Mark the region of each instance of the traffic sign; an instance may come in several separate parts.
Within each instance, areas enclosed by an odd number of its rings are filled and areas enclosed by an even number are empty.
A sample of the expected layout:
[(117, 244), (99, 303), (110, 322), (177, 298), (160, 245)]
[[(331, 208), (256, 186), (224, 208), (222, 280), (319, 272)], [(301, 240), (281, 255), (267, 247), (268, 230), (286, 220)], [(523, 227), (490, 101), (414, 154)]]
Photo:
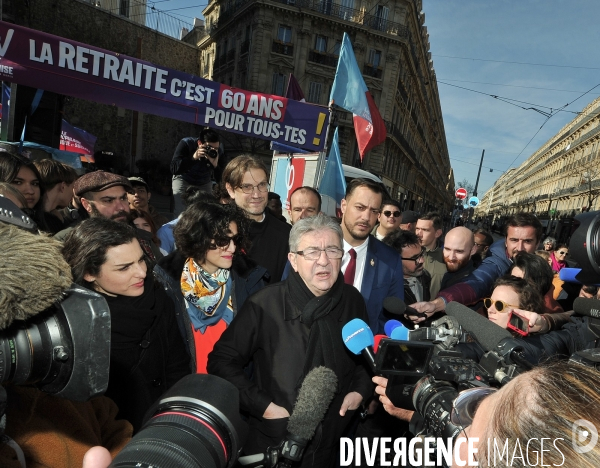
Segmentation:
[(467, 195), (467, 190), (464, 188), (458, 188), (455, 193), (456, 198), (461, 200), (466, 199)]
[(478, 206), (479, 202), (479, 199), (476, 197), (474, 196), (470, 198), (468, 203), (470, 207), (474, 207)]

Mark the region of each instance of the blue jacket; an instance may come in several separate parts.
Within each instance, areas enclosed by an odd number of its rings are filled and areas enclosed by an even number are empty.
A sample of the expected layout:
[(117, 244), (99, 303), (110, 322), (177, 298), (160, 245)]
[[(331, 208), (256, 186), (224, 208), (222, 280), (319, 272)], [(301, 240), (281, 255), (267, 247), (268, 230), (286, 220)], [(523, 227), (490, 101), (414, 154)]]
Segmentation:
[(367, 254), (363, 275), (361, 293), (366, 302), (369, 319), (369, 324), (374, 334), (384, 334), (384, 326), (387, 320), (395, 317), (385, 317), (383, 313), (383, 300), (387, 297), (393, 296), (404, 300), (404, 284), (402, 263), (399, 253), (370, 234), (368, 241)]
[(494, 282), (500, 277), (507, 273), (512, 264), (512, 261), (506, 252), (505, 237), (492, 244), (486, 257), (478, 268), (473, 271), (463, 282), (456, 284), (441, 291), (437, 296), (443, 298), (446, 302), (455, 301), (465, 305), (471, 305), (484, 298), (490, 296)]

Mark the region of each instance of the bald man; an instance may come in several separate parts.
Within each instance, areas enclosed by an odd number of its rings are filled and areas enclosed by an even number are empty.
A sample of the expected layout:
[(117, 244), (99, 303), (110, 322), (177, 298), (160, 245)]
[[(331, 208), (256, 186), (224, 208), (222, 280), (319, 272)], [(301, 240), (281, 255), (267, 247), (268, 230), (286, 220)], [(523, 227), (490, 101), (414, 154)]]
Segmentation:
[(441, 290), (460, 282), (470, 275), (475, 268), (471, 257), (477, 250), (473, 233), (467, 227), (455, 227), (447, 233), (444, 241), (443, 258), (447, 268), (447, 273), (442, 277)]

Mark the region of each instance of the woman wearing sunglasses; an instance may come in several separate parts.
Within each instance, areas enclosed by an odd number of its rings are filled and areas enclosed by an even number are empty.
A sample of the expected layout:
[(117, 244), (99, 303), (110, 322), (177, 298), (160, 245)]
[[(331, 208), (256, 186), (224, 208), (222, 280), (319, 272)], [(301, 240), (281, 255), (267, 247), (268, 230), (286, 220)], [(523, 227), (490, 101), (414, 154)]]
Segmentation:
[(182, 312), (178, 316), (181, 333), (186, 341), (197, 373), (206, 373), (207, 357), (248, 296), (261, 289), (265, 284), (266, 269), (255, 264), (246, 255), (248, 222), (246, 216), (235, 206), (203, 201), (191, 204), (180, 217), (173, 231), (176, 250), (160, 261), (154, 272), (169, 286), (167, 290)]
[(515, 312), (520, 315), (530, 317), (524, 312), (532, 312), (541, 315), (544, 311), (544, 302), (542, 296), (538, 291), (531, 283), (524, 279), (507, 275), (500, 278), (495, 282), (493, 291), (490, 298), (485, 298), (483, 302), (488, 314), (488, 319), (501, 327), (506, 329), (510, 318), (511, 312)]
[(567, 267), (566, 259), (568, 255), (569, 249), (566, 244), (559, 244), (557, 249), (550, 253), (551, 265), (552, 269), (554, 273), (559, 273), (561, 269)]

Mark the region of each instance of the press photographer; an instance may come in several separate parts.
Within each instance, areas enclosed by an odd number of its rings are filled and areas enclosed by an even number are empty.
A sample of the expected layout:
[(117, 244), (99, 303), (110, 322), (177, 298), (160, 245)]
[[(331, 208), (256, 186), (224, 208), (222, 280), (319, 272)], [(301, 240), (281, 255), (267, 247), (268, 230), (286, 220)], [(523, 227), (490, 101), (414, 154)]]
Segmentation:
[(222, 172), (226, 165), (223, 149), (216, 131), (206, 127), (200, 133), (199, 138), (189, 137), (183, 138), (176, 147), (170, 167), (173, 176), (172, 183), (172, 189), (175, 201), (174, 215), (177, 216), (183, 211), (184, 207), (181, 196), (189, 186), (196, 186), (205, 192), (212, 193), (212, 182), (213, 176), (216, 183), (220, 182)]

